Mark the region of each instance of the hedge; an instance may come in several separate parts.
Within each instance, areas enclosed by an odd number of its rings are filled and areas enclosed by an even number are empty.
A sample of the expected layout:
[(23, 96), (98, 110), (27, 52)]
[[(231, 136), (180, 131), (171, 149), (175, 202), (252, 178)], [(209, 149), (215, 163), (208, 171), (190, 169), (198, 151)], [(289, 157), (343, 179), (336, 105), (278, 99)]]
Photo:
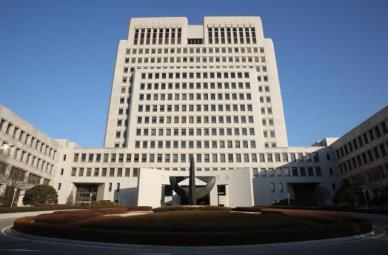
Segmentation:
[(152, 210), (155, 212), (160, 212), (179, 211), (223, 211), (228, 211), (232, 210), (228, 207), (214, 206), (205, 206), (197, 205), (199, 206), (181, 205), (174, 205), (170, 206), (166, 206), (155, 208)]
[[(56, 210), (77, 209), (90, 209), (89, 207), (81, 206), (56, 205), (40, 205), (42, 206), (26, 207), (0, 207), (0, 214), (3, 213), (29, 212), (32, 211), (45, 211)], [(95, 207), (91, 209), (98, 210), (96, 209), (101, 210), (105, 209), (110, 210), (114, 209), (121, 210), (124, 214), (124, 212), (133, 211), (152, 211), (152, 207), (146, 206), (122, 206), (108, 207), (102, 206), (104, 207)]]
[(32, 218), (22, 218), (15, 221), (15, 229), (19, 231), (31, 234), (37, 234), (52, 237), (97, 241), (139, 244), (168, 245), (201, 245), (230, 245), (253, 244), (276, 242), (298, 241), (315, 239), (339, 237), (369, 232), (371, 229), (370, 223), (363, 221), (355, 221), (342, 224), (319, 227), (315, 226), (311, 227), (304, 227), (284, 228), (280, 230), (249, 230), (225, 231), (201, 232), (182, 231), (178, 232), (160, 231), (157, 232), (151, 231), (105, 229), (96, 229), (81, 228), (71, 225), (56, 225), (44, 223), (32, 223)]
[(388, 214), (388, 208), (355, 208), (351, 206), (347, 205), (330, 205), (310, 206), (292, 206), (290, 207), (286, 206), (274, 205), (272, 206), (260, 206), (263, 208), (278, 208), (293, 209), (312, 210), (333, 211), (353, 212), (360, 213), (385, 214)]

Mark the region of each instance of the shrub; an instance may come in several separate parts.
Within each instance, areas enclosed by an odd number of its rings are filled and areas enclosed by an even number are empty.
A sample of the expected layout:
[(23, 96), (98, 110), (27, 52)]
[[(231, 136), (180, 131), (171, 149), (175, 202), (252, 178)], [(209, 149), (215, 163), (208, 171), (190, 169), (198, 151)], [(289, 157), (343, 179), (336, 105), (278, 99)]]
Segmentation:
[(262, 212), (263, 207), (258, 206), (255, 206), (251, 207), (236, 207), (231, 209), (231, 211), (246, 212)]
[(100, 207), (116, 207), (117, 205), (113, 202), (109, 200), (100, 200), (92, 202), (91, 207), (95, 207), (93, 208)]
[(126, 207), (116, 207), (110, 208), (106, 207), (102, 207), (100, 208), (93, 208), (89, 210), (85, 210), (95, 213), (100, 213), (101, 215), (110, 214), (119, 214), (128, 212), (128, 211)]
[(152, 211), (152, 207), (150, 206), (128, 206), (126, 207), (127, 211)]
[[(290, 205), (288, 204), (288, 199), (283, 199), (278, 202), (272, 205), (279, 206), (277, 205), (282, 206), (286, 206)], [(294, 199), (290, 199), (290, 204), (292, 206), (297, 204), (295, 200)]]
[(31, 188), (26, 191), (23, 199), (23, 203), (26, 205), (51, 204), (56, 204), (57, 202), (57, 198), (58, 196), (56, 191), (53, 187), (49, 185), (44, 184), (42, 185), (37, 185)]

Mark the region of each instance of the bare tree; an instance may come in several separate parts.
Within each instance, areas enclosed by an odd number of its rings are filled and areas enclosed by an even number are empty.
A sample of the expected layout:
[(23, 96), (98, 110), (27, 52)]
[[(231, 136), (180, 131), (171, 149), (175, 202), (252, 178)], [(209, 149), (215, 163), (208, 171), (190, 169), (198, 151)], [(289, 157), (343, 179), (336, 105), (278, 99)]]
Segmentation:
[(1, 184), (6, 186), (6, 189), (4, 195), (4, 199), (11, 207), (15, 204), (13, 203), (17, 201), (20, 195), (20, 190), (25, 190), (29, 188), (34, 185), (25, 182), (24, 177), (25, 173), (21, 174), (20, 171), (12, 171), (13, 169), (12, 169), (10, 175), (4, 174), (0, 174), (0, 182)]
[(74, 205), (74, 197), (73, 192), (72, 190), (67, 198), (67, 200), (66, 204), (69, 205)]
[(0, 149), (0, 182), (1, 186), (5, 185), (6, 189), (3, 198), (4, 202), (12, 207), (15, 201), (17, 201), (20, 195), (20, 191), (30, 188), (32, 185), (24, 181), (26, 172), (25, 171), (15, 167), (12, 167), (8, 175), (6, 171), (8, 164), (2, 162), (12, 155), (13, 149), (12, 145), (5, 144)]

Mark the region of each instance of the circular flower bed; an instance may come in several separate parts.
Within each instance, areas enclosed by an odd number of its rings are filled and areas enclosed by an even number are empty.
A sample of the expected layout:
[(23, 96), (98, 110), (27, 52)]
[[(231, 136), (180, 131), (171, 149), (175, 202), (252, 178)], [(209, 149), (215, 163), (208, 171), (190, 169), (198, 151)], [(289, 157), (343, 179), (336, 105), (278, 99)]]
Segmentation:
[[(27, 217), (18, 219), (15, 223), (15, 230), (22, 232), (53, 237), (98, 241), (137, 244), (170, 245), (234, 245), (294, 241), (338, 237), (365, 233), (371, 231), (371, 224), (366, 221), (351, 218), (340, 213), (316, 211), (263, 208), (256, 207), (242, 208), (209, 209), (189, 210), (182, 207), (171, 207), (170, 210), (160, 210), (156, 212), (150, 212), (143, 214), (136, 213), (132, 215), (126, 211), (115, 209), (73, 211), (39, 215), (35, 217)], [(261, 213), (246, 213), (247, 211)], [(125, 217), (118, 216), (124, 213)]]

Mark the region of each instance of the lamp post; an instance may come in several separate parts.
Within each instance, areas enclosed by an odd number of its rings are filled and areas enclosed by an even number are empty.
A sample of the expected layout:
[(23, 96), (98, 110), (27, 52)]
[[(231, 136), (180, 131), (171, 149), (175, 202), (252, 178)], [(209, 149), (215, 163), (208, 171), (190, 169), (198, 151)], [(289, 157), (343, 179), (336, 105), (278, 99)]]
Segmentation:
[(287, 193), (288, 207), (291, 207), (290, 198), (290, 193)]
[(13, 206), (15, 197), (17, 192), (17, 188), (14, 188), (13, 196), (12, 199), (11, 204), (11, 208)]
[(92, 197), (93, 193), (90, 193), (90, 203), (89, 207), (91, 207), (92, 201)]

